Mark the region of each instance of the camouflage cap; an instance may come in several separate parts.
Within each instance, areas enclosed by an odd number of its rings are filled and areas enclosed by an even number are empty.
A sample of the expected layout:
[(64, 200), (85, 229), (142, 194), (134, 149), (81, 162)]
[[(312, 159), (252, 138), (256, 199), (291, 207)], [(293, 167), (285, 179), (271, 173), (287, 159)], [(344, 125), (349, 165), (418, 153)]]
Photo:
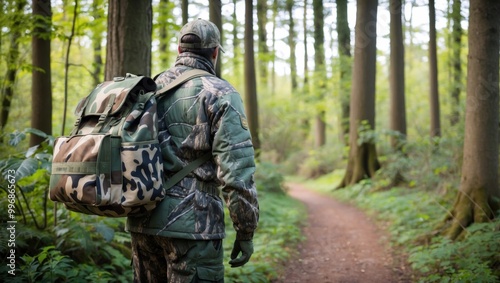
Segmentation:
[[(220, 44), (220, 34), (219, 30), (216, 25), (209, 21), (198, 18), (198, 19), (190, 22), (183, 26), (179, 34), (178, 43), (180, 47), (189, 48), (210, 48), (219, 47), (222, 52), (225, 52)], [(193, 34), (197, 36), (201, 39), (201, 43), (182, 43), (181, 40), (183, 36), (188, 34)]]

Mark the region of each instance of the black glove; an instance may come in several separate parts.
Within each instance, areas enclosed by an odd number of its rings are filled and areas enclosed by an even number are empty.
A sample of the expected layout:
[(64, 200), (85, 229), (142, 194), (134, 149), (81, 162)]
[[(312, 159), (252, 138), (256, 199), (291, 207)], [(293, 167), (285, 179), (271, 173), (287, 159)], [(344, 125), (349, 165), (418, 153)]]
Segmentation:
[[(248, 262), (254, 250), (253, 248), (253, 244), (252, 240), (235, 240), (233, 248), (231, 254), (231, 259), (229, 262), (232, 268), (242, 266)], [(240, 253), (240, 251), (242, 255), (239, 257), (238, 256)]]

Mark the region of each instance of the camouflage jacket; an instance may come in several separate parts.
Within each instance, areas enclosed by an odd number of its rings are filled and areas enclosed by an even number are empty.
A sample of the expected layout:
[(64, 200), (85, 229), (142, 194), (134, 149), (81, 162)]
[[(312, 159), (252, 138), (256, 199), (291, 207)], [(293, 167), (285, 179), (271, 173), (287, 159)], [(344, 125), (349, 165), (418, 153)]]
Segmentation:
[[(188, 164), (208, 151), (212, 152), (213, 158), (196, 169), (176, 185), (168, 190), (165, 198), (154, 211), (143, 217), (128, 217), (127, 230), (135, 232), (178, 238), (197, 239), (222, 239), (225, 235), (223, 202), (219, 194), (219, 189), (228, 208), (238, 239), (243, 240), (251, 239), (256, 228), (259, 216), (259, 209), (254, 181), (255, 164), (254, 159), (254, 151), (240, 94), (227, 82), (214, 76), (206, 76), (190, 80), (171, 93), (158, 99), (159, 137), (164, 163), (165, 178), (167, 179)], [(175, 66), (159, 75), (156, 79), (159, 89), (172, 81), (185, 71), (195, 68), (204, 70), (214, 74), (213, 64), (204, 58), (191, 53), (181, 53), (177, 59)]]

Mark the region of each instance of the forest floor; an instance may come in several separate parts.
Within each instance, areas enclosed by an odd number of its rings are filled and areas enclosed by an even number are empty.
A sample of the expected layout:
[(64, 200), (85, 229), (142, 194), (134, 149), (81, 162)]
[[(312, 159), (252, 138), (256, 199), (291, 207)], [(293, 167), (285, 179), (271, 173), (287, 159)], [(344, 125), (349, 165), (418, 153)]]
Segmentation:
[(407, 265), (405, 260), (401, 254), (395, 253), (389, 242), (388, 234), (363, 212), (353, 206), (338, 201), (330, 197), (307, 189), (299, 184), (287, 184), (289, 195), (303, 202), (307, 206), (308, 216), (303, 232), (306, 239), (298, 245), (298, 253), (286, 264), (283, 275), (274, 283), (366, 283), (411, 282), (411, 271)]

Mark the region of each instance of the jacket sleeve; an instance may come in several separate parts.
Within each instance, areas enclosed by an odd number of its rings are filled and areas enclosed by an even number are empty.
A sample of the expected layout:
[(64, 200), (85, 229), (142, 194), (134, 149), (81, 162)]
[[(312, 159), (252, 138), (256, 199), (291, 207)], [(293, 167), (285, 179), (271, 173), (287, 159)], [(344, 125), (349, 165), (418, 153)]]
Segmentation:
[(228, 207), (233, 226), (237, 233), (237, 240), (252, 240), (254, 232), (257, 226), (259, 215), (259, 207), (257, 197), (257, 193), (254, 181), (255, 166), (254, 155), (254, 150), (241, 98), (239, 94), (234, 92), (220, 96), (213, 110), (214, 118), (212, 127), (214, 136), (212, 149), (218, 167), (217, 176), (222, 183), (222, 195)]

